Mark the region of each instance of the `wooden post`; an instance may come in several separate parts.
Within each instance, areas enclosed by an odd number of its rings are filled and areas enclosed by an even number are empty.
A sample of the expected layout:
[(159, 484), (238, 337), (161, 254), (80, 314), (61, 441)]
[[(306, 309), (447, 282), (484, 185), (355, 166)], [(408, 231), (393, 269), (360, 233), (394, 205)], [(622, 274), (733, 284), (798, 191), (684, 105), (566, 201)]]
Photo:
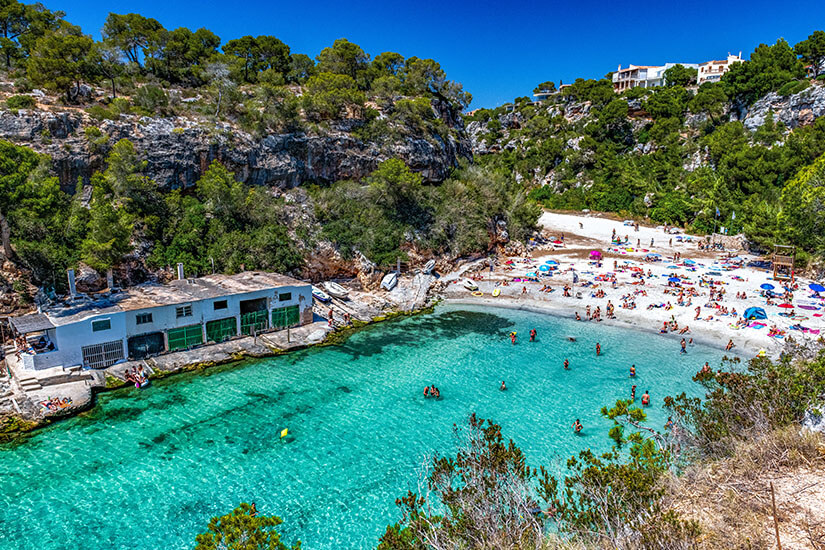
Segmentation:
[(772, 505), (773, 516), (777, 546), (778, 550), (782, 550), (779, 531), (779, 527), (775, 500), (774, 487), (772, 482), (770, 482)]

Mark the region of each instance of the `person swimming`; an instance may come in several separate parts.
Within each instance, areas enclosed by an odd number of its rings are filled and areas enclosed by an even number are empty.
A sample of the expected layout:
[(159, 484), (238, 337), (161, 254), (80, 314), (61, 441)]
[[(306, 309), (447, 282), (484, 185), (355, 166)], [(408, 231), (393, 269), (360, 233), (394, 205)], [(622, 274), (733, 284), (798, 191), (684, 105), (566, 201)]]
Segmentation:
[(503, 391), (507, 390), (507, 388), (504, 381), (501, 382), (500, 390)]
[(576, 434), (582, 433), (581, 432), (583, 428), (583, 425), (581, 424), (579, 419), (576, 419), (572, 426)]
[(636, 375), (636, 371), (635, 364), (630, 366), (630, 377), (635, 377)]
[(566, 359), (564, 361), (564, 368), (565, 370), (569, 370), (569, 361), (570, 360)]
[(648, 406), (650, 403), (650, 399), (649, 390), (648, 390), (642, 395), (641, 402), (643, 406)]

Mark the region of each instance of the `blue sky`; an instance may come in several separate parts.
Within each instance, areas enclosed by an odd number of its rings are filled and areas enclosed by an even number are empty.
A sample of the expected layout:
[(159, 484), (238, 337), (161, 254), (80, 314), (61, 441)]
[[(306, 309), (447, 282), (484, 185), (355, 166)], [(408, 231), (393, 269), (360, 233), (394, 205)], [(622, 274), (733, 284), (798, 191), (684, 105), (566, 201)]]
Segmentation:
[(531, 2), (450, 1), (402, 2), (396, 0), (348, 2), (338, 0), (292, 1), (247, 0), (240, 2), (204, 0), (111, 0), (107, 2), (79, 2), (47, 0), (44, 5), (67, 12), (67, 19), (97, 38), (108, 11), (119, 13), (135, 12), (158, 19), (165, 27), (209, 28), (225, 41), (248, 34), (275, 34), (296, 52), (314, 56), (337, 38), (346, 37), (372, 55), (387, 51), (438, 60), (451, 79), (461, 82), (474, 96), (472, 107), (491, 107), (531, 93), (535, 84), (547, 80), (571, 82), (577, 77), (595, 78), (626, 64), (661, 64), (665, 62), (695, 62), (724, 58), (728, 51), (748, 55), (760, 42), (771, 43), (782, 36), (793, 45), (817, 29), (825, 30), (825, 0), (727, 2), (700, 0), (667, 1), (578, 0)]

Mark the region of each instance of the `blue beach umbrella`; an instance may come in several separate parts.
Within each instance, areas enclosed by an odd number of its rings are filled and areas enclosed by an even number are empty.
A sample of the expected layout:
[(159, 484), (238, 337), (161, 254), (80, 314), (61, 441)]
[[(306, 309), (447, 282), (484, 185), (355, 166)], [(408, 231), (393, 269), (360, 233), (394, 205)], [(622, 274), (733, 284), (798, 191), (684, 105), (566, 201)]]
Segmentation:
[(676, 283), (680, 282), (680, 279), (677, 277), (670, 277), (669, 279), (668, 277), (668, 282), (672, 282)]
[(693, 260), (687, 259), (682, 262), (686, 265), (695, 265), (695, 263)]
[(772, 290), (775, 288), (774, 285), (772, 285), (768, 283), (763, 283), (765, 284), (760, 285), (760, 288), (766, 290)]
[(545, 263), (549, 265), (558, 265), (558, 262), (554, 260), (547, 260)]
[(809, 285), (809, 289), (815, 292), (825, 292), (825, 287), (819, 284), (814, 283)]
[(534, 272), (529, 272), (524, 276), (529, 277), (536, 277), (536, 273)]
[(545, 272), (549, 271), (550, 269), (551, 268), (547, 265), (541, 265), (539, 268), (540, 271)]

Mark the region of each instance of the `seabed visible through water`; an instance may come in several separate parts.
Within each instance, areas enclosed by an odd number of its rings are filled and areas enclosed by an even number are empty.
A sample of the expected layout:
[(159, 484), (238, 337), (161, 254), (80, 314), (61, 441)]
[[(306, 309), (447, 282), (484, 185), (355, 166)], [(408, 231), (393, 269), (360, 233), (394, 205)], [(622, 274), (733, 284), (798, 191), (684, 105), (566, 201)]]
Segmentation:
[[(400, 518), (393, 501), (413, 487), (426, 456), (453, 449), (452, 424), (464, 421), (470, 412), (495, 420), (524, 451), (531, 466), (545, 465), (553, 472), (562, 472), (566, 459), (585, 447), (608, 450), (610, 421), (600, 417), (600, 408), (630, 395), (631, 385), (637, 384), (637, 398), (650, 389), (649, 425), (660, 429), (667, 418), (661, 406), (664, 396), (702, 390), (690, 378), (706, 361), (718, 368), (724, 353), (698, 344), (679, 354), (679, 340), (643, 332), (515, 310), (457, 305), (440, 307), (433, 313), (380, 324), (354, 334), (342, 345), (310, 349), (277, 357), (160, 380), (144, 392), (129, 388), (101, 396), (94, 410), (41, 430), (25, 442), (0, 447), (0, 549), (43, 550), (71, 547), (149, 550), (190, 548), (212, 516), (230, 512), (238, 503), (256, 501), (259, 512), (283, 517), (281, 532), (286, 541), (302, 540), (306, 550), (374, 549), (387, 524)], [(441, 391), (441, 401), (422, 398), (423, 387), (434, 383)], [(583, 435), (574, 436), (570, 426), (577, 417), (585, 427)], [(538, 342), (528, 342), (530, 328), (538, 330)], [(629, 378), (629, 365), (636, 364), (637, 378)], [(595, 358), (595, 342), (601, 343), (602, 356)], [(279, 436), (284, 427), (291, 433), (283, 442)], [(506, 335), (518, 331), (516, 346)], [(562, 369), (565, 357), (570, 360), (570, 371)], [(503, 379), (509, 390), (498, 391)]]

